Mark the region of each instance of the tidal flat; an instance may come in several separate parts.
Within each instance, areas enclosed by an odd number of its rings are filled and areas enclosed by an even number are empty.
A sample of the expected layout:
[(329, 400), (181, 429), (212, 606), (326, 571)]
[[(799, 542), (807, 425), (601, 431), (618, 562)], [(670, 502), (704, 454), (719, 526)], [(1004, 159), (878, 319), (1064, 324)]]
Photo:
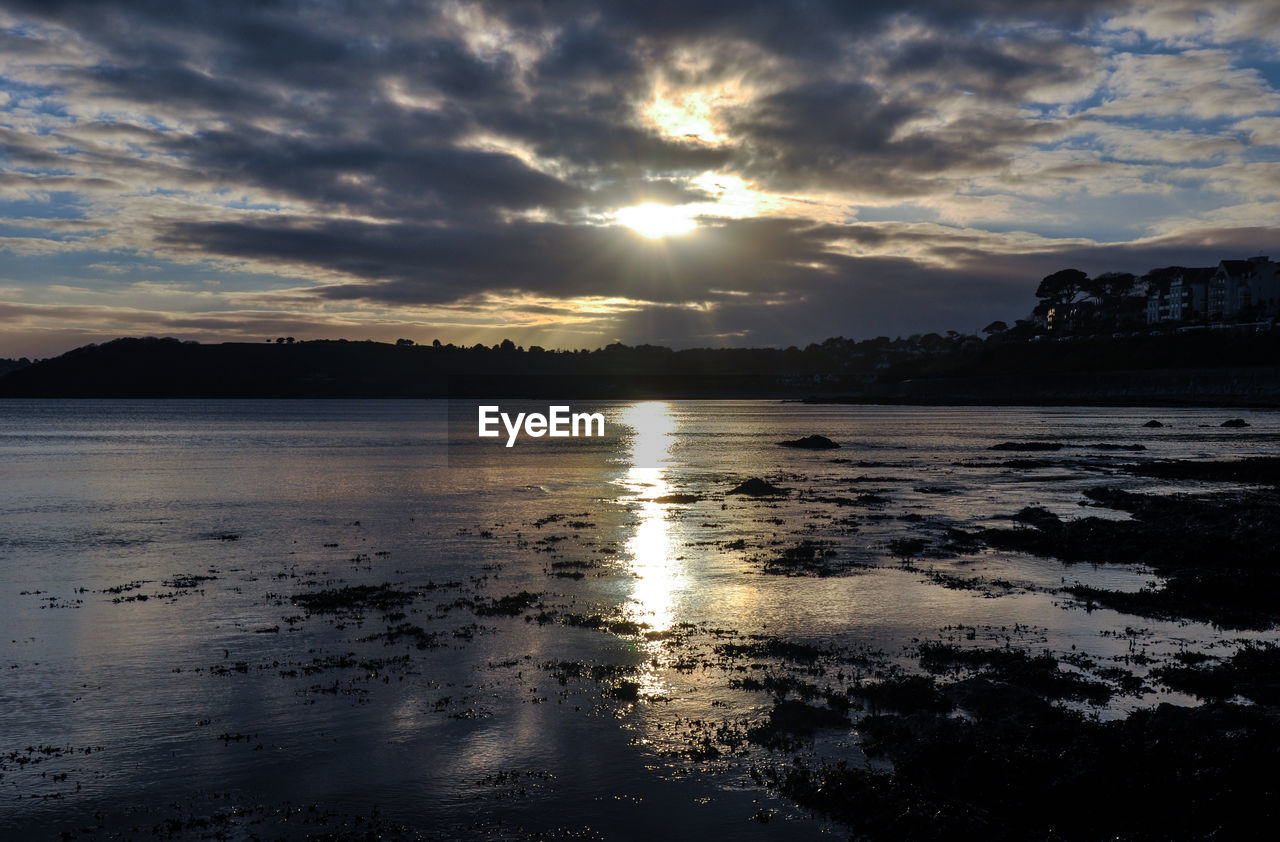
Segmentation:
[(448, 404), (430, 401), (11, 401), (0, 404), (0, 710), (0, 837), (31, 839), (969, 839), (1240, 839), (1258, 837), (1274, 818), (1280, 742), (1279, 414), (1236, 410), (847, 407), (743, 401), (599, 403), (610, 437), (475, 451), (449, 434)]

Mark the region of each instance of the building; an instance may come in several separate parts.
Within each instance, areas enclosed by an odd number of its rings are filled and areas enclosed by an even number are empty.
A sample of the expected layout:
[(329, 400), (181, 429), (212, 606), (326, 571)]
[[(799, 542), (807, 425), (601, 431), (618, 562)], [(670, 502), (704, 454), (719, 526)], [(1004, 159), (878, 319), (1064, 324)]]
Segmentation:
[(1202, 268), (1191, 268), (1177, 267), (1167, 271), (1166, 275), (1152, 282), (1147, 293), (1146, 318), (1148, 324), (1202, 320), (1206, 316), (1210, 294), (1211, 282), (1218, 270), (1214, 267)]
[(1259, 267), (1251, 282), (1251, 298), (1256, 318), (1280, 316), (1280, 263), (1272, 262), (1265, 256), (1251, 260)]
[(1268, 257), (1260, 256), (1244, 260), (1222, 260), (1210, 278), (1208, 292), (1207, 313), (1210, 320), (1218, 321), (1274, 315), (1280, 307), (1280, 265), (1271, 262)]
[(1098, 309), (1095, 302), (1085, 300), (1057, 304), (1046, 311), (1045, 318), (1045, 328), (1049, 333), (1064, 334), (1071, 334), (1086, 328), (1094, 318)]
[(1169, 306), (1169, 293), (1171, 282), (1168, 278), (1157, 282), (1153, 282), (1149, 287), (1147, 297), (1146, 318), (1147, 324), (1157, 324), (1168, 320)]
[(1152, 282), (1148, 290), (1146, 306), (1146, 319), (1148, 324), (1207, 321), (1216, 322), (1258, 318), (1280, 315), (1280, 264), (1271, 262), (1268, 257), (1260, 256), (1242, 260), (1223, 260), (1214, 268), (1187, 268), (1177, 267), (1161, 271), (1163, 276)]
[(1169, 287), (1167, 317), (1169, 321), (1178, 322), (1204, 319), (1206, 315), (1210, 280), (1215, 272), (1215, 268), (1186, 268), (1171, 280)]

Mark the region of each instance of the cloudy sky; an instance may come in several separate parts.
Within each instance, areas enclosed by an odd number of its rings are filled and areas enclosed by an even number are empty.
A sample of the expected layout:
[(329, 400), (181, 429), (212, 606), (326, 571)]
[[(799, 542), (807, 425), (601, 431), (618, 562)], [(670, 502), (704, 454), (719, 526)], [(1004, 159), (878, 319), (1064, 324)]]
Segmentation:
[(1280, 252), (1280, 4), (1031, 0), (620, 2), (270, 2), (0, 0), (0, 356), (43, 356), (121, 335), (169, 335), (205, 341), (335, 337), (596, 347), (614, 341), (680, 346), (804, 344), (836, 334), (855, 338), (978, 327), (1029, 312), (1038, 278), (1060, 268), (1134, 270)]

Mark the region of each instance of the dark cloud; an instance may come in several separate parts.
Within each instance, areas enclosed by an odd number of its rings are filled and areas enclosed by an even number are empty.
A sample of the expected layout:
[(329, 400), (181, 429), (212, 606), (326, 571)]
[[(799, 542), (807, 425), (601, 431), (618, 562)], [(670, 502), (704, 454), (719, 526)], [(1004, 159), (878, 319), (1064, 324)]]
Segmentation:
[(279, 219), (268, 223), (174, 223), (161, 238), (167, 244), (201, 253), (216, 253), (288, 264), (304, 263), (364, 278), (368, 281), (327, 285), (315, 289), (316, 299), (412, 304), (456, 302), (483, 290), (521, 291), (546, 296), (619, 296), (649, 301), (680, 303), (700, 300), (716, 288), (759, 292), (803, 286), (806, 276), (829, 271), (813, 267), (839, 259), (828, 248), (837, 231), (797, 220), (758, 219), (738, 221), (664, 241), (649, 241), (622, 227), (524, 223), (505, 225), (499, 235), (487, 227), (447, 227), (413, 224), (382, 225), (354, 222)]
[[(823, 180), (917, 194), (929, 184), (919, 180), (961, 163), (997, 168), (1006, 158), (988, 149), (1018, 129), (1008, 121), (890, 140), (905, 120), (928, 115), (937, 104), (921, 92), (888, 96), (874, 85), (825, 79), (826, 62), (846, 62), (851, 45), (874, 38), (882, 25), (905, 14), (951, 28), (1027, 7), (1010, 3), (614, 3), (499, 3), (466, 7), (485, 11), (499, 25), (543, 51), (530, 68), (521, 69), (509, 51), (478, 55), (457, 32), (459, 26), (433, 4), (283, 3), (199, 3), (7, 3), (31, 15), (60, 21), (105, 53), (102, 62), (62, 70), (65, 79), (95, 96), (130, 101), (177, 113), (211, 113), (221, 116), (244, 145), (277, 145), (274, 151), (250, 150), (244, 168), (226, 167), (226, 132), (207, 132), (184, 143), (183, 153), (218, 176), (255, 183), (262, 173), (254, 161), (307, 168), (320, 157), (349, 155), (354, 139), (381, 145), (380, 158), (432, 157), (423, 147), (448, 145), (464, 132), (496, 132), (527, 144), (543, 158), (567, 162), (560, 178), (586, 188), (593, 179), (697, 173), (737, 160), (750, 174), (784, 190)], [(658, 66), (677, 79), (684, 71), (667, 59), (684, 46), (708, 60), (705, 75), (755, 71), (727, 46), (737, 39), (793, 68), (796, 84), (763, 100), (735, 123), (745, 142), (739, 155), (664, 138), (635, 123), (635, 99)], [(934, 41), (910, 44), (895, 55), (889, 71), (928, 74), (991, 90), (1071, 70), (1048, 59), (1040, 63), (986, 46), (959, 46)], [(407, 110), (387, 101), (387, 83), (394, 77), (408, 94), (441, 103), (427, 113)], [(546, 204), (548, 187), (531, 176), (524, 185), (540, 195), (525, 202), (495, 195), (495, 209)], [(472, 208), (491, 188), (474, 197), (441, 177), (442, 201)], [(1092, 4), (1038, 4), (1029, 14), (1074, 18)], [(332, 190), (298, 178), (298, 198), (314, 199)], [(267, 119), (288, 124), (279, 137), (251, 137)], [(406, 191), (421, 189), (422, 173), (445, 173), (432, 163), (404, 181)]]
[(1013, 38), (1007, 36), (988, 41), (959, 42), (943, 38), (924, 38), (908, 42), (889, 56), (884, 71), (887, 76), (920, 84), (938, 91), (950, 89), (976, 93), (1013, 103), (1019, 103), (1038, 87), (1080, 82), (1087, 71), (1096, 67), (1099, 57), (1073, 43), (1065, 32), (1051, 36), (1036, 35)]
[(733, 127), (747, 139), (739, 158), (744, 172), (776, 189), (790, 190), (837, 185), (897, 196), (926, 194), (936, 187), (934, 179), (961, 166), (996, 168), (1005, 164), (1008, 158), (996, 150), (995, 142), (1005, 139), (1000, 126), (985, 122), (977, 128), (950, 126), (946, 133), (913, 133), (898, 137), (903, 125), (913, 119), (931, 116), (927, 105), (906, 100), (886, 100), (878, 90), (867, 84), (819, 82), (766, 97)]
[(487, 215), (499, 209), (572, 206), (582, 202), (585, 194), (574, 186), (530, 168), (509, 154), (459, 148), (431, 142), (430, 132), (438, 121), (410, 118), (403, 121), (422, 130), (388, 143), (378, 136), (355, 139), (285, 137), (243, 126), (239, 131), (209, 132), (183, 139), (169, 146), (174, 153), (185, 156), (226, 185), (252, 185), (331, 207), (353, 211), (413, 218), (459, 220), (478, 213)]

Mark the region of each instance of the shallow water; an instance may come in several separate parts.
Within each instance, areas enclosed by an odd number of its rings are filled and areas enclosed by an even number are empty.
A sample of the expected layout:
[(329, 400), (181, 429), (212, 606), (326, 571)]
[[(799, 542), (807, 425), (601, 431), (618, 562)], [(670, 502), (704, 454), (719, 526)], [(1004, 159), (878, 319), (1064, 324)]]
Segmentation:
[[(1083, 490), (1100, 485), (1157, 493), (1198, 487), (1130, 476), (1120, 466), (1139, 459), (1280, 455), (1280, 415), (1236, 410), (827, 407), (760, 401), (601, 403), (610, 434), (601, 440), (523, 440), (511, 449), (463, 437), (472, 409), (443, 401), (3, 401), (0, 410), (0, 837), (202, 835), (210, 825), (234, 839), (270, 826), (278, 836), (304, 832), (292, 809), (331, 812), (330, 828), (377, 819), (447, 838), (693, 838), (730, 829), (741, 838), (811, 838), (824, 824), (755, 785), (739, 763), (689, 754), (689, 735), (709, 722), (758, 719), (769, 698), (733, 686), (733, 671), (705, 658), (724, 634), (760, 634), (881, 654), (906, 666), (918, 641), (943, 639), (1076, 653), (1144, 674), (1143, 660), (1190, 648), (1221, 649), (1256, 635), (1080, 608), (1056, 589), (1073, 582), (1135, 591), (1154, 578), (1147, 570), (1079, 565), (992, 551), (905, 560), (891, 542), (994, 523), (1031, 504), (1065, 516), (1125, 516), (1084, 504)], [(295, 597), (341, 586), (385, 583), (416, 595), (400, 607), (309, 613)], [(765, 562), (808, 540), (833, 552), (839, 576), (766, 576)], [(748, 498), (724, 493), (752, 475), (792, 490), (785, 498)], [(1104, 717), (1179, 696), (1155, 688), (1094, 711)], [(841, 443), (839, 451), (789, 450), (776, 442), (817, 432)], [(861, 761), (853, 731), (823, 735), (824, 747)], [(991, 451), (1004, 441), (1064, 443), (1054, 453)], [(433, 636), (425, 648), (386, 633), (403, 621)], [(513, 611), (477, 609), (495, 598), (528, 594)], [(558, 664), (608, 665), (593, 681)], [(608, 629), (564, 620), (593, 613), (615, 623)], [(1015, 458), (1047, 459), (1047, 467), (1007, 468)], [(1095, 448), (1097, 443), (1145, 446), (1140, 453)], [(1250, 421), (1244, 430), (1218, 427), (1229, 416)]]

